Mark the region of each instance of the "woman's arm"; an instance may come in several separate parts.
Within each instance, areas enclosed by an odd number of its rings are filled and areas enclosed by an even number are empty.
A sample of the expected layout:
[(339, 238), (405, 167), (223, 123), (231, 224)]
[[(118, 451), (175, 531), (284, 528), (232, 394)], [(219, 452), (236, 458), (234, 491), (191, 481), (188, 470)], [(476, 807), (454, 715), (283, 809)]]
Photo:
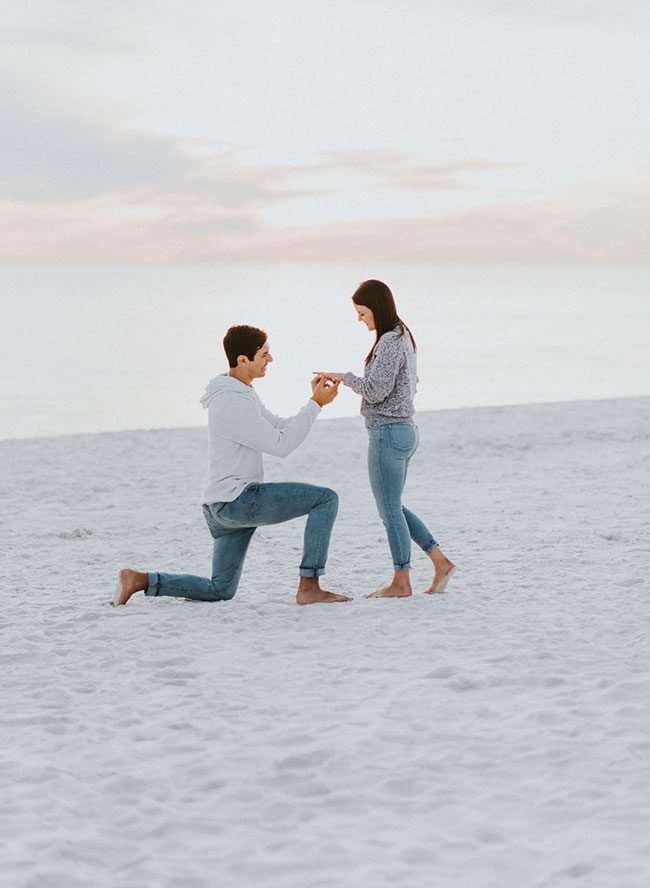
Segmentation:
[(379, 341), (376, 348), (374, 358), (365, 377), (359, 377), (351, 373), (346, 373), (343, 379), (343, 383), (365, 399), (370, 404), (376, 404), (382, 402), (391, 392), (395, 385), (399, 371), (406, 357), (402, 345), (400, 334), (385, 334)]

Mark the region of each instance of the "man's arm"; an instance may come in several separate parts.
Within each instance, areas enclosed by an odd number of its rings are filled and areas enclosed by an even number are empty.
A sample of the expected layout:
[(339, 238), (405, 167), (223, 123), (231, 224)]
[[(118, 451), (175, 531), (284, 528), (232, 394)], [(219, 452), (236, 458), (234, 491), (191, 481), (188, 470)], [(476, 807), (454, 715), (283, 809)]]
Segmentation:
[(270, 411), (260, 402), (262, 415), (275, 429), (283, 429), (291, 422), (294, 417), (288, 418), (279, 417)]
[[(338, 386), (332, 391), (323, 375), (316, 375), (312, 380), (311, 384), (312, 392), (312, 398), (321, 408), (330, 403), (337, 396), (338, 390)], [(258, 399), (263, 417), (276, 429), (284, 429), (295, 417), (286, 418), (280, 417), (274, 414), (266, 408), (259, 398)]]
[(286, 457), (304, 441), (321, 409), (315, 401), (311, 400), (301, 409), (297, 415), (287, 420), (281, 420), (285, 424), (281, 427), (275, 427), (271, 421), (259, 412), (254, 402), (250, 398), (235, 397), (229, 406), (227, 426), (222, 425), (219, 431), (223, 437), (257, 451), (280, 457)]

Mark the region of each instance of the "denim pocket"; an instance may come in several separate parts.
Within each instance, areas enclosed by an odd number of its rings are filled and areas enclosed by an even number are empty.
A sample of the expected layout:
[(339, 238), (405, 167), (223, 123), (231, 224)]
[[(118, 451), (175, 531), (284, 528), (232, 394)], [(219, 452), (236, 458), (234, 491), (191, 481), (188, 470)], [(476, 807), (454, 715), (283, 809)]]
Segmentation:
[(392, 423), (387, 426), (388, 432), (388, 437), (391, 447), (395, 450), (403, 454), (411, 453), (415, 451), (417, 444), (416, 427), (411, 423)]
[(238, 527), (251, 526), (255, 522), (257, 502), (259, 491), (259, 484), (255, 483), (251, 483), (244, 490), (234, 501), (223, 504), (218, 511), (216, 517), (218, 522), (228, 527), (240, 526)]

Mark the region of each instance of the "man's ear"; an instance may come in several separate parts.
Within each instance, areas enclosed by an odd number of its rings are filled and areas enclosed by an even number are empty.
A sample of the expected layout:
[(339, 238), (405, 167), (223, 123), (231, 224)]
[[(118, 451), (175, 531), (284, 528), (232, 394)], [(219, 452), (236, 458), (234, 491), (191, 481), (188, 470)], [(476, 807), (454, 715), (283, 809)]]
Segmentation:
[(245, 366), (249, 361), (249, 359), (244, 355), (239, 355), (237, 359), (237, 364), (238, 368), (241, 367)]

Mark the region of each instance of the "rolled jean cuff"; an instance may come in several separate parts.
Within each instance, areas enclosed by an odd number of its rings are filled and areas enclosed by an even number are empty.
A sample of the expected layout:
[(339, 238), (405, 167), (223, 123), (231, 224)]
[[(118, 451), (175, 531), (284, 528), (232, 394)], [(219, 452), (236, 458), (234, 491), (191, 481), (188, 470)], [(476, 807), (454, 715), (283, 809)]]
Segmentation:
[(325, 568), (300, 568), (299, 573), (300, 577), (319, 577), (325, 574)]
[(148, 585), (145, 591), (145, 595), (150, 596), (158, 596), (159, 592), (159, 586), (160, 578), (158, 573), (148, 573)]
[(404, 564), (400, 564), (394, 563), (394, 570), (397, 571), (405, 570), (409, 570), (411, 569), (411, 565), (410, 561)]
[(433, 541), (433, 542), (427, 545), (423, 550), (425, 554), (429, 555), (435, 550), (440, 548), (439, 544), (437, 542)]

